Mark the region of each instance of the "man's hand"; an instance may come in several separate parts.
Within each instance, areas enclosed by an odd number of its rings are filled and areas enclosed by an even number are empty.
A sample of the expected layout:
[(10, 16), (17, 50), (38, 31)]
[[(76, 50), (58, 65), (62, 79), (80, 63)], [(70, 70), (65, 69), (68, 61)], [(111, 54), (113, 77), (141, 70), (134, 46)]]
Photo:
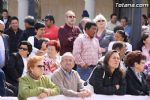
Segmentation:
[(91, 96), (91, 92), (87, 90), (84, 90), (78, 93), (79, 98), (80, 97), (83, 98)]
[(80, 65), (81, 67), (86, 69), (89, 65), (87, 64), (82, 64)]

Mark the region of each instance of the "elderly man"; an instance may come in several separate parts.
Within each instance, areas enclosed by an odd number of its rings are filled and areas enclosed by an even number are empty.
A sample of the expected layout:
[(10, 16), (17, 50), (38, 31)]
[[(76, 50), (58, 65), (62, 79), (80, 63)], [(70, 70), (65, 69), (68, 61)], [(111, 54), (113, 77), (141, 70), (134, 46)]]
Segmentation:
[(72, 52), (73, 48), (73, 43), (75, 39), (76, 39), (79, 34), (80, 32), (81, 34), (79, 27), (77, 26), (75, 26), (76, 18), (75, 13), (72, 11), (70, 10), (66, 12), (65, 17), (65, 25), (60, 27), (59, 32), (58, 30), (58, 35), (60, 43), (61, 48), (60, 51), (60, 55), (62, 55), (66, 52)]
[(84, 98), (85, 97), (90, 96), (91, 92), (90, 94), (89, 90), (83, 88), (82, 80), (80, 78), (78, 74), (75, 70), (72, 70), (72, 67), (73, 69), (75, 62), (74, 64), (74, 59), (73, 55), (69, 52), (66, 52), (62, 57), (61, 62), (61, 66), (58, 70), (57, 69), (54, 73), (51, 78), (54, 83), (60, 87), (61, 91), (62, 94), (66, 96), (80, 97)]
[(82, 79), (86, 81), (94, 68), (97, 63), (99, 58), (101, 55), (101, 51), (98, 40), (94, 37), (94, 35), (96, 31), (97, 27), (95, 23), (91, 22), (87, 22), (85, 26), (85, 30), (84, 34), (79, 35), (77, 39), (74, 42), (73, 50), (73, 54), (75, 58), (75, 61), (78, 66), (77, 65), (77, 70), (80, 75)]

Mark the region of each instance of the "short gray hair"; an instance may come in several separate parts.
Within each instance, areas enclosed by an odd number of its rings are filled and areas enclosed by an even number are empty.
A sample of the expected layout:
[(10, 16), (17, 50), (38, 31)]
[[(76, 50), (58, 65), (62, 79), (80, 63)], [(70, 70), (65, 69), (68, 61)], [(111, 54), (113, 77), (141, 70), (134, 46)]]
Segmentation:
[(61, 58), (61, 62), (62, 61), (64, 57), (69, 56), (73, 58), (74, 61), (75, 59), (72, 53), (71, 52), (67, 52), (63, 54)]

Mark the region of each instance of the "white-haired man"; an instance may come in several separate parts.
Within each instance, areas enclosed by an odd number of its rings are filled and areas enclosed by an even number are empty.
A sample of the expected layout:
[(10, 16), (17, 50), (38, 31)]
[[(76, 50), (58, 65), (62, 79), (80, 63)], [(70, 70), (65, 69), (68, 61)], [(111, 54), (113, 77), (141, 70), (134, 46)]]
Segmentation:
[(51, 78), (54, 83), (59, 86), (60, 90), (61, 90), (61, 94), (62, 94), (66, 96), (79, 97), (83, 97), (81, 98), (87, 97), (91, 95), (90, 91), (86, 89), (84, 89), (83, 85), (83, 81), (81, 80), (79, 75), (77, 71), (71, 69), (74, 67), (75, 61), (74, 57), (73, 56), (70, 52), (67, 52), (63, 54), (61, 61), (61, 67), (56, 71), (54, 73)]

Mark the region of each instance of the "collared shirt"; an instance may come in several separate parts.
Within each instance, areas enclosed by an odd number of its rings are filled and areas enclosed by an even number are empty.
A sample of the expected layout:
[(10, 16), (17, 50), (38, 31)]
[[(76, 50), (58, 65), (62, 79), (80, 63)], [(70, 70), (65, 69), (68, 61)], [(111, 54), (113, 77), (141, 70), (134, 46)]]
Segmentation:
[(107, 29), (113, 31), (114, 31), (114, 29), (115, 27), (120, 25), (120, 22), (118, 20), (116, 23), (112, 23), (110, 20), (107, 24), (106, 30)]
[(72, 70), (69, 72), (65, 71), (62, 67), (60, 67), (64, 74), (68, 79), (71, 79), (72, 74), (73, 76), (73, 71)]
[(75, 26), (71, 27), (66, 24), (65, 25), (60, 27), (59, 30), (58, 34), (61, 48), (60, 51), (60, 55), (62, 55), (66, 52), (72, 52), (73, 48), (73, 45), (74, 41), (78, 36), (81, 32), (78, 26)]
[(73, 56), (74, 54), (76, 64), (82, 65), (81, 64), (96, 65), (98, 61), (98, 60), (101, 56), (101, 53), (99, 44), (98, 40), (94, 37), (92, 39), (86, 34), (88, 33), (83, 33), (85, 34), (80, 34), (76, 40), (75, 39), (73, 50)]
[(124, 31), (128, 34), (129, 38), (131, 35), (131, 26), (128, 25), (124, 27)]
[(45, 34), (43, 34), (43, 37), (48, 38), (50, 40), (58, 40), (58, 29), (59, 29), (56, 25), (52, 25), (50, 28), (46, 27), (45, 28)]
[(2, 68), (4, 66), (5, 62), (5, 48), (3, 39), (1, 35), (0, 36), (0, 68)]
[(142, 82), (142, 76), (140, 72), (136, 72), (134, 68), (131, 67), (131, 69), (135, 74), (135, 76), (140, 80), (138, 81)]
[(7, 18), (3, 18), (3, 22), (6, 24), (8, 20)]
[(23, 76), (27, 75), (27, 58), (23, 57), (22, 58), (24, 65), (24, 67), (22, 75)]

